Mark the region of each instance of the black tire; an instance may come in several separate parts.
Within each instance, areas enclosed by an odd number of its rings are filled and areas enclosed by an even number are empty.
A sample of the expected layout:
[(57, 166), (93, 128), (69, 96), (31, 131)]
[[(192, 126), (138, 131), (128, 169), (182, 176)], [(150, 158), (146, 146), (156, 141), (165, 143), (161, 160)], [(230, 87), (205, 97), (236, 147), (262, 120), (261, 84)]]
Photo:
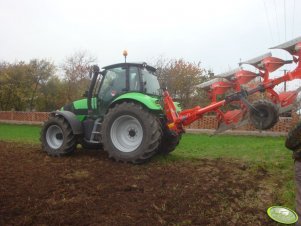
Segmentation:
[[(125, 102), (116, 105), (108, 111), (104, 118), (102, 125), (102, 138), (104, 150), (108, 153), (109, 157), (117, 161), (126, 162), (137, 164), (143, 163), (150, 159), (156, 153), (161, 140), (162, 133), (161, 128), (156, 116), (145, 109), (141, 105), (131, 102)], [(126, 144), (124, 144), (124, 139)]]
[(257, 129), (262, 130), (266, 130), (271, 128), (278, 122), (279, 118), (279, 110), (277, 106), (273, 103), (267, 100), (258, 100), (260, 101), (256, 101), (252, 104), (253, 106), (254, 107), (250, 109), (250, 120), (253, 126)]
[(49, 120), (45, 122), (42, 128), (41, 133), (40, 139), (42, 146), (42, 150), (46, 152), (48, 155), (53, 156), (61, 156), (73, 153), (76, 147), (76, 139), (69, 124), (63, 117), (59, 116), (57, 116), (49, 118)]
[(175, 150), (181, 139), (182, 135), (183, 134), (178, 134), (169, 130), (170, 129), (166, 128), (166, 125), (162, 125), (163, 136), (160, 144), (158, 150), (158, 152), (164, 155), (166, 155), (170, 153)]
[(286, 148), (290, 149), (290, 150), (294, 151), (298, 149), (300, 149), (301, 145), (301, 122), (298, 122), (298, 124), (290, 130), (287, 136), (285, 143)]

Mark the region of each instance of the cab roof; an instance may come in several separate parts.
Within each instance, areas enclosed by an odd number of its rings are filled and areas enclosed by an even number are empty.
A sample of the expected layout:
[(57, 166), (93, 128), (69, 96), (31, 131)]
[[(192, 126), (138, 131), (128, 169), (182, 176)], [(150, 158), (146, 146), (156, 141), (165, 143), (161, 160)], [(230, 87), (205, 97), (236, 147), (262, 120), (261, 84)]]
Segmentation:
[(102, 68), (102, 69), (106, 70), (119, 67), (124, 67), (128, 66), (141, 67), (145, 68), (150, 71), (155, 72), (156, 70), (157, 69), (151, 66), (147, 65), (148, 64), (144, 62), (142, 63), (120, 63), (106, 66)]

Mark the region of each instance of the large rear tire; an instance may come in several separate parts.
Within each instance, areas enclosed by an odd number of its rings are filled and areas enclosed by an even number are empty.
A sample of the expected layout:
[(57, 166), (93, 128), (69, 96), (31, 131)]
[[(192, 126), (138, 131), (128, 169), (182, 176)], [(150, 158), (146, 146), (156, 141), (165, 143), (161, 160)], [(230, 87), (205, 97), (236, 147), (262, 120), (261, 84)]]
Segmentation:
[(49, 118), (49, 120), (45, 122), (42, 128), (41, 133), (40, 139), (42, 146), (42, 150), (46, 152), (48, 155), (55, 156), (60, 156), (69, 154), (73, 153), (76, 147), (76, 139), (68, 122), (61, 116), (57, 116)]
[(294, 151), (301, 148), (301, 122), (298, 122), (298, 123), (295, 127), (290, 130), (288, 134), (285, 142), (285, 146), (289, 149), (293, 151)]
[(123, 103), (115, 105), (105, 116), (102, 126), (102, 138), (104, 150), (109, 153), (109, 157), (122, 162), (130, 162), (136, 164), (143, 163), (151, 158), (156, 153), (161, 140), (162, 133), (161, 128), (156, 116), (145, 109), (141, 105), (131, 102), (123, 102)]
[(271, 128), (278, 122), (279, 118), (279, 110), (277, 106), (271, 102), (266, 100), (260, 100), (253, 103), (253, 108), (250, 109), (250, 120), (253, 126), (257, 129), (262, 130), (266, 130)]

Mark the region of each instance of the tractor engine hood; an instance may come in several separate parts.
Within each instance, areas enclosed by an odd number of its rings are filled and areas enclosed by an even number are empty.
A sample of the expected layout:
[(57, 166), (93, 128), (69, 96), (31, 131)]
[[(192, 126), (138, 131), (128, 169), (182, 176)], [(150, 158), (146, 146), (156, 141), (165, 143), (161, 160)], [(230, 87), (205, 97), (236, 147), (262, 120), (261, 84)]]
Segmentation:
[[(62, 111), (69, 111), (75, 114), (78, 119), (78, 120), (83, 121), (86, 117), (88, 114), (88, 102), (87, 98), (85, 98), (83, 99), (77, 100), (71, 103), (67, 104), (60, 109)], [(92, 98), (91, 100), (92, 110), (96, 110), (97, 108), (97, 102), (96, 98)]]

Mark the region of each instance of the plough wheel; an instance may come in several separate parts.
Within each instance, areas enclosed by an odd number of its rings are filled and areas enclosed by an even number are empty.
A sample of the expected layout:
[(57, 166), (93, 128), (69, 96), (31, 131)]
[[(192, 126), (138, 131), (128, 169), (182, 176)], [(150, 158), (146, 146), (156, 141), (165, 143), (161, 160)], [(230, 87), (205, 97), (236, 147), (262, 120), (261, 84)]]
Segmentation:
[(277, 106), (271, 102), (266, 100), (258, 100), (260, 101), (255, 101), (253, 104), (253, 108), (250, 109), (250, 120), (253, 126), (257, 129), (262, 130), (266, 130), (271, 128), (278, 122), (279, 116), (279, 111)]

